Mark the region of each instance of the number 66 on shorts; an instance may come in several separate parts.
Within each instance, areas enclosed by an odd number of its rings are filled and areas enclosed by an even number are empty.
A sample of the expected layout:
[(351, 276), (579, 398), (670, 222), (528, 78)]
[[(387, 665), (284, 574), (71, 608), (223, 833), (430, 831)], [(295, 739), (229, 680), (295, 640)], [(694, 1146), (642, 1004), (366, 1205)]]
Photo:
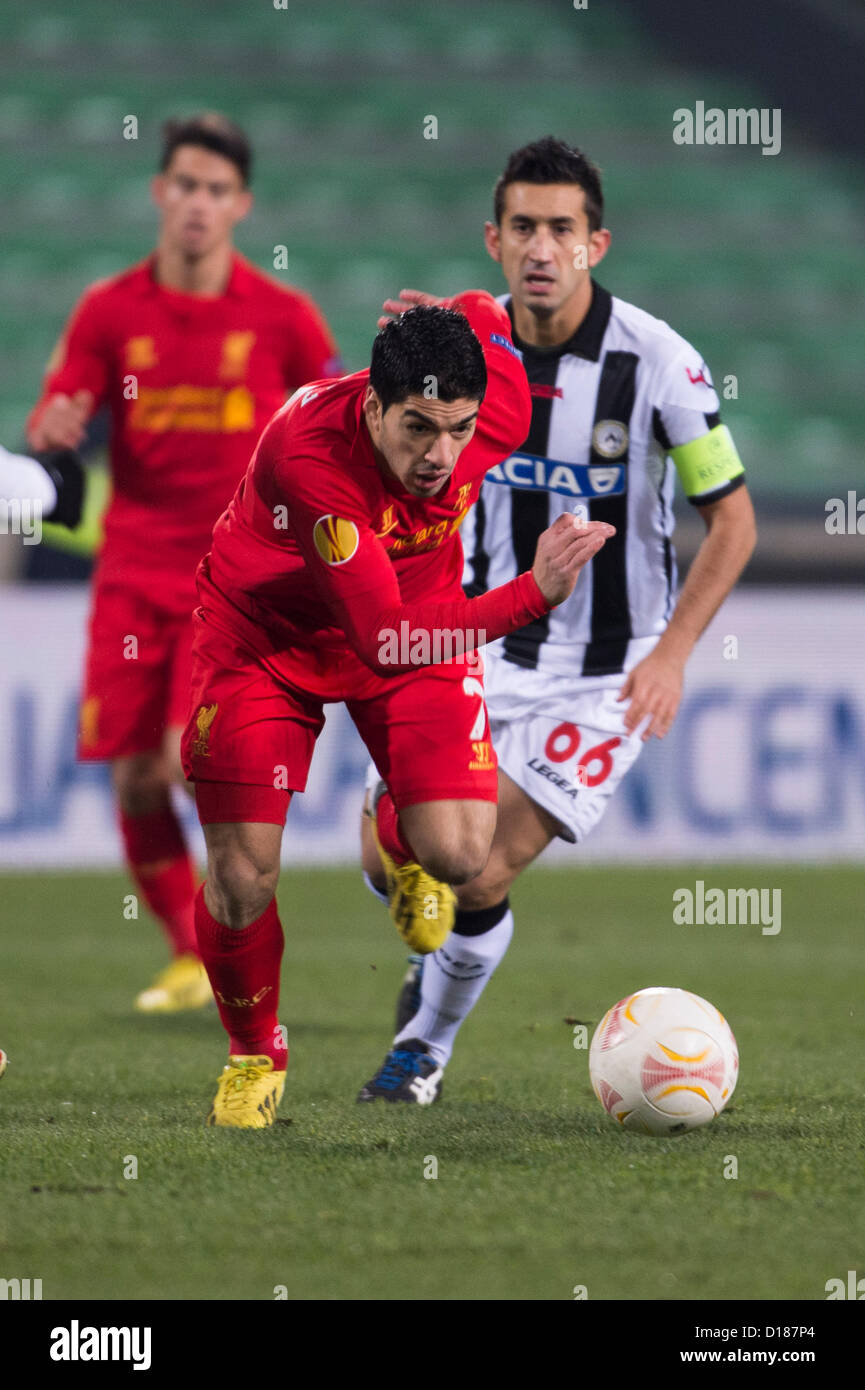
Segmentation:
[(492, 739), (501, 769), (532, 799), (560, 822), (560, 837), (572, 843), (580, 843), (601, 819), (613, 793), (644, 747), (638, 735), (629, 734), (624, 725), (625, 704), (617, 702), (621, 679), (611, 687), (585, 690), (575, 679), (572, 685), (558, 673), (553, 679), (543, 672), (527, 671), (502, 660), (488, 660), (486, 664), (486, 697)]

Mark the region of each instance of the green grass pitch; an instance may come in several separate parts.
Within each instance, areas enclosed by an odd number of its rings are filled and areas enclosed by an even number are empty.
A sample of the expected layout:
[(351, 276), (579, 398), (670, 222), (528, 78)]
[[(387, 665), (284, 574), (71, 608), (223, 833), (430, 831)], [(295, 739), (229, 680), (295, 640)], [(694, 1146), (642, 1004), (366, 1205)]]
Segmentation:
[[(0, 1278), (42, 1278), (44, 1299), (274, 1299), (471, 1299), (568, 1300), (584, 1285), (589, 1299), (825, 1299), (825, 1281), (865, 1267), (865, 1144), (861, 1084), (865, 1037), (861, 970), (862, 878), (850, 867), (536, 868), (512, 893), (517, 929), (512, 949), (459, 1038), (440, 1104), (428, 1109), (354, 1103), (385, 1052), (404, 956), (388, 918), (350, 870), (286, 872), (278, 895), (287, 938), (280, 1017), (288, 1026), (291, 1060), (280, 1124), (264, 1132), (205, 1130), (202, 1123), (225, 1055), (216, 1013), (148, 1019), (132, 1014), (130, 1000), (162, 963), (162, 943), (152, 922), (123, 919), (123, 875), (9, 876), (0, 879), (5, 941), (0, 986), (0, 1042), (11, 1058), (0, 1088)], [(685, 986), (713, 1000), (729, 1018), (739, 1041), (742, 1075), (730, 1109), (706, 1129), (669, 1141), (626, 1135), (604, 1114), (590, 1090), (586, 1051), (574, 1049), (573, 1019), (596, 1023), (604, 1009), (631, 990), (656, 984)], [(775, 937), (754, 926), (675, 926), (672, 892), (698, 878), (713, 886), (772, 886), (783, 891), (783, 926)]]

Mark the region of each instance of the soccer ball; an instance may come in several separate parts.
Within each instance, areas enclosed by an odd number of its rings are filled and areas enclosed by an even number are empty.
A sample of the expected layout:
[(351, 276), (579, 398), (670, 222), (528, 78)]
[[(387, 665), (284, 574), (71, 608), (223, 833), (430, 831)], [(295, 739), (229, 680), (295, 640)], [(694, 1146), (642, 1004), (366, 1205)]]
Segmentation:
[(738, 1074), (738, 1052), (734, 1035), (722, 1014), (704, 998), (683, 989), (646, 988), (621, 1000), (606, 1013), (594, 1033), (589, 1050), (589, 1070), (594, 1091), (604, 1108), (627, 1130), (654, 1135), (675, 1135), (707, 1123), (723, 1110), (735, 1088)]

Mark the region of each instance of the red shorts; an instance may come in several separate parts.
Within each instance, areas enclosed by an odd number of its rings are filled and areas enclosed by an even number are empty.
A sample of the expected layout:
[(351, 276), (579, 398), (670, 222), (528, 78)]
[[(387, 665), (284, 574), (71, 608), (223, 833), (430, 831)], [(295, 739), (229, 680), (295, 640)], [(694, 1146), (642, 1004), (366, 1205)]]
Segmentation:
[(184, 726), (188, 717), (192, 641), (191, 612), (166, 611), (147, 596), (120, 586), (96, 583), (89, 623), (89, 643), (79, 729), (78, 754), (80, 760), (110, 759), (159, 749), (168, 726)]
[[(303, 669), (298, 665), (296, 683), (277, 673), (241, 641), (195, 614), (194, 619), (192, 705), (181, 748), (185, 776), (194, 782), (238, 785), (238, 814), (213, 812), (220, 799), (211, 792), (203, 800), (207, 812), (202, 823), (218, 819), (269, 819), (282, 824), (289, 797), (269, 797), (259, 803), (243, 788), (257, 787), (291, 792), (304, 790), (316, 740), (325, 722), (324, 704), (343, 701), (398, 808), (446, 798), (497, 801), (497, 775), (482, 687), (482, 665), (476, 660), (444, 663), (385, 678), (359, 669), (353, 653), (346, 652), (344, 683), (329, 681), (326, 699), (302, 689)], [(247, 812), (251, 804), (282, 806), (282, 813), (252, 815)], [(231, 794), (227, 785), (223, 799), (227, 807)]]

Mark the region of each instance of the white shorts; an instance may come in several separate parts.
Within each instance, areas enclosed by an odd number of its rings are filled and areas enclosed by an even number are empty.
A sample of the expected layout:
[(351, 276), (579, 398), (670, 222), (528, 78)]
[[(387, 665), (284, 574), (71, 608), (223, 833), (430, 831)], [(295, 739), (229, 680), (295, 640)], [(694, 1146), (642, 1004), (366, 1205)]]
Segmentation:
[(640, 734), (628, 734), (623, 721), (628, 702), (616, 702), (625, 676), (615, 676), (613, 685), (518, 667), (491, 652), (485, 653), (485, 693), (492, 741), (501, 769), (532, 799), (560, 822), (559, 837), (574, 844), (583, 840), (600, 820), (612, 794), (643, 748)]

